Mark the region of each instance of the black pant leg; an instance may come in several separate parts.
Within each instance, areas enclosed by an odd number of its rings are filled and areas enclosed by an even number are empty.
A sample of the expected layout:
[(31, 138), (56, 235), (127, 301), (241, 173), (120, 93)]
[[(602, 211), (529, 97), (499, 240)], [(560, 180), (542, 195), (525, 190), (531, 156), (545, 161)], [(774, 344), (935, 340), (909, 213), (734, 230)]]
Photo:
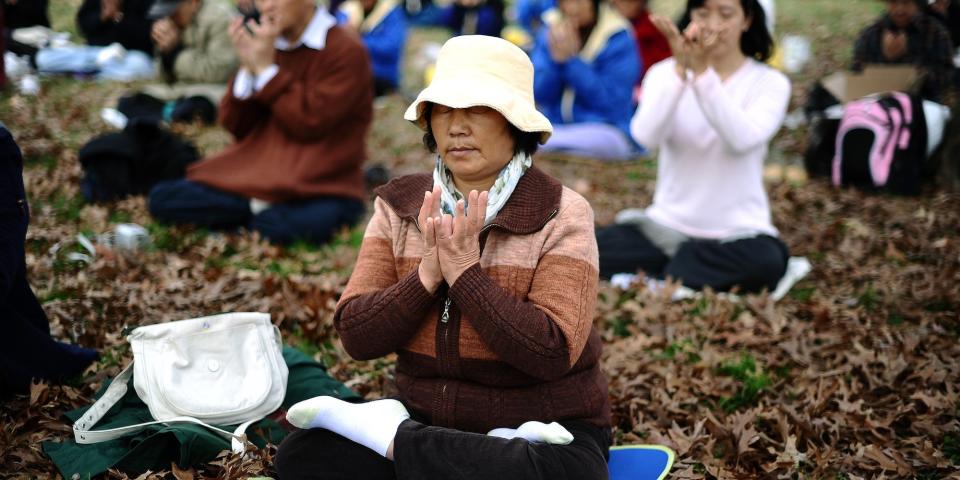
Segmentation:
[(635, 226), (627, 224), (615, 224), (597, 230), (597, 239), (599, 254), (599, 263), (600, 277), (606, 279), (617, 273), (634, 273), (641, 271), (651, 277), (659, 277), (670, 259), (657, 247)]
[(728, 291), (735, 287), (739, 287), (739, 291), (745, 293), (755, 293), (764, 289), (773, 290), (786, 270), (789, 254), (787, 246), (779, 239), (767, 235), (726, 242), (711, 240), (692, 240), (682, 244), (673, 258), (666, 267), (665, 274), (670, 277), (681, 281), (686, 286), (697, 290), (708, 286), (718, 291)]
[(531, 443), (522, 439), (510, 440), (445, 428), (428, 426), (412, 420), (408, 420), (401, 424), (395, 437), (394, 452), (398, 480), (440, 479), (451, 480), (606, 480), (608, 476), (607, 463), (610, 440), (610, 429), (603, 429), (581, 422), (561, 422), (574, 436), (573, 443), (566, 445)]
[(308, 429), (294, 431), (283, 440), (274, 459), (274, 463), (279, 480), (297, 480), (301, 479), (322, 480), (392, 480), (396, 478), (394, 471), (394, 462), (383, 457), (372, 450), (325, 429)]

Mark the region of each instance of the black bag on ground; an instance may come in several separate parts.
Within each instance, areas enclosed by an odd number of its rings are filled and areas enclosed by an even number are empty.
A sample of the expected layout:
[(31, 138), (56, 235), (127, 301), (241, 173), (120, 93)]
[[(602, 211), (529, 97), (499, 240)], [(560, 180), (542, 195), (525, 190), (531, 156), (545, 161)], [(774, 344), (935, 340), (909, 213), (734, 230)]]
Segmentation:
[(927, 161), (927, 126), (921, 98), (901, 92), (891, 92), (886, 94), (867, 97), (846, 104), (837, 136), (837, 149), (832, 168), (832, 180), (835, 185), (853, 185), (866, 190), (908, 195), (919, 194), (921, 184), (933, 176)]
[(139, 92), (119, 98), (117, 110), (124, 114), (129, 120), (142, 119), (158, 122), (164, 121), (168, 123), (179, 122), (192, 122), (197, 118), (205, 124), (210, 125), (216, 121), (217, 109), (211, 100), (203, 96), (182, 97), (171, 101), (164, 101), (142, 92)]
[(809, 178), (830, 178), (832, 171), (832, 164), (836, 150), (836, 137), (839, 129), (840, 119), (828, 118), (825, 113), (828, 108), (840, 104), (839, 100), (823, 87), (821, 83), (816, 82), (810, 92), (803, 110), (809, 121), (808, 140), (806, 149), (804, 153), (804, 165)]
[(183, 177), (188, 164), (198, 159), (199, 155), (195, 147), (164, 129), (155, 121), (138, 119), (129, 122), (123, 131), (104, 135), (93, 139), (79, 150), (79, 159), (84, 171), (84, 178), (81, 184), (81, 192), (88, 202), (108, 201), (132, 195), (146, 194), (156, 182)]

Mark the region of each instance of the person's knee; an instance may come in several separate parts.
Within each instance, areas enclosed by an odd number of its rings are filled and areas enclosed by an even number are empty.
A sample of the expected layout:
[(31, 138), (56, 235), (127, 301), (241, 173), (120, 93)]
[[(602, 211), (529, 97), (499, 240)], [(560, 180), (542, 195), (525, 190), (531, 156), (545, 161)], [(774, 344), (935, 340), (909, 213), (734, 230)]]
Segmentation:
[(786, 270), (788, 257), (786, 251), (774, 242), (780, 241), (772, 238), (772, 241), (756, 247), (755, 254), (752, 262), (744, 268), (744, 284), (749, 286), (751, 290), (774, 289)]
[(147, 197), (148, 211), (155, 217), (161, 219), (165, 219), (170, 210), (170, 201), (176, 197), (176, 192), (178, 188), (175, 181), (158, 182), (149, 192)]

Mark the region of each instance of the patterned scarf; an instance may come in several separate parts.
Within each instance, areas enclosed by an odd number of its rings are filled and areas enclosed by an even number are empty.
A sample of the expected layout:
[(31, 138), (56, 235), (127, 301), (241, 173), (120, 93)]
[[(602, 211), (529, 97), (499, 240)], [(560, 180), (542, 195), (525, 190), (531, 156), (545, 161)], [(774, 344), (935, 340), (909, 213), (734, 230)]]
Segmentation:
[[(532, 158), (521, 152), (514, 156), (500, 172), (488, 194), (488, 203), (486, 212), (485, 225), (490, 223), (504, 206), (512, 194), (522, 176), (532, 165)], [(441, 209), (443, 213), (453, 215), (456, 203), (461, 199), (465, 199), (465, 195), (456, 188), (452, 174), (442, 161), (442, 159), (438, 154), (433, 175), (434, 185), (439, 185), (441, 190)], [(468, 204), (465, 208), (469, 208)]]

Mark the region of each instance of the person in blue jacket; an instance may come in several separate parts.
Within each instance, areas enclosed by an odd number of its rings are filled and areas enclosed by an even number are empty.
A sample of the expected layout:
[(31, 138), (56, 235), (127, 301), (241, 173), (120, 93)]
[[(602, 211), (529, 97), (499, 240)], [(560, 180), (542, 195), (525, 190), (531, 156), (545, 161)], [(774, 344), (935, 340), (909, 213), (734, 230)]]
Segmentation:
[(57, 341), (51, 338), (48, 319), (27, 281), (25, 255), (25, 241), (30, 212), (24, 189), (22, 172), (23, 164), (21, 153), (10, 132), (0, 122), (0, 326), (3, 330), (0, 340), (0, 401), (12, 394), (28, 392), (33, 378), (57, 381), (82, 373), (85, 368), (99, 357), (96, 351)]
[(629, 136), (629, 123), (636, 107), (632, 99), (632, 89), (640, 75), (642, 67), (629, 22), (613, 9), (599, 0), (559, 0), (557, 15), (544, 15), (547, 26), (539, 35), (531, 58), (535, 68), (534, 91), (538, 107), (554, 125), (554, 134), (543, 147), (542, 151), (562, 151), (571, 154), (607, 160), (628, 160), (640, 152)]
[(336, 15), (339, 23), (354, 28), (361, 36), (371, 58), (374, 76), (375, 96), (381, 96), (396, 90), (399, 86), (400, 62), (403, 54), (407, 36), (407, 21), (402, 2), (398, 0), (347, 0), (340, 5)]
[(483, 35), (499, 37), (504, 26), (504, 0), (453, 0), (450, 4), (441, 9), (438, 21), (440, 26), (445, 26), (452, 30), (455, 36), (466, 35)]
[(517, 23), (525, 29), (529, 33), (534, 36), (538, 34), (543, 24), (542, 16), (547, 12), (555, 8), (555, 0), (517, 0), (514, 4), (514, 10)]

